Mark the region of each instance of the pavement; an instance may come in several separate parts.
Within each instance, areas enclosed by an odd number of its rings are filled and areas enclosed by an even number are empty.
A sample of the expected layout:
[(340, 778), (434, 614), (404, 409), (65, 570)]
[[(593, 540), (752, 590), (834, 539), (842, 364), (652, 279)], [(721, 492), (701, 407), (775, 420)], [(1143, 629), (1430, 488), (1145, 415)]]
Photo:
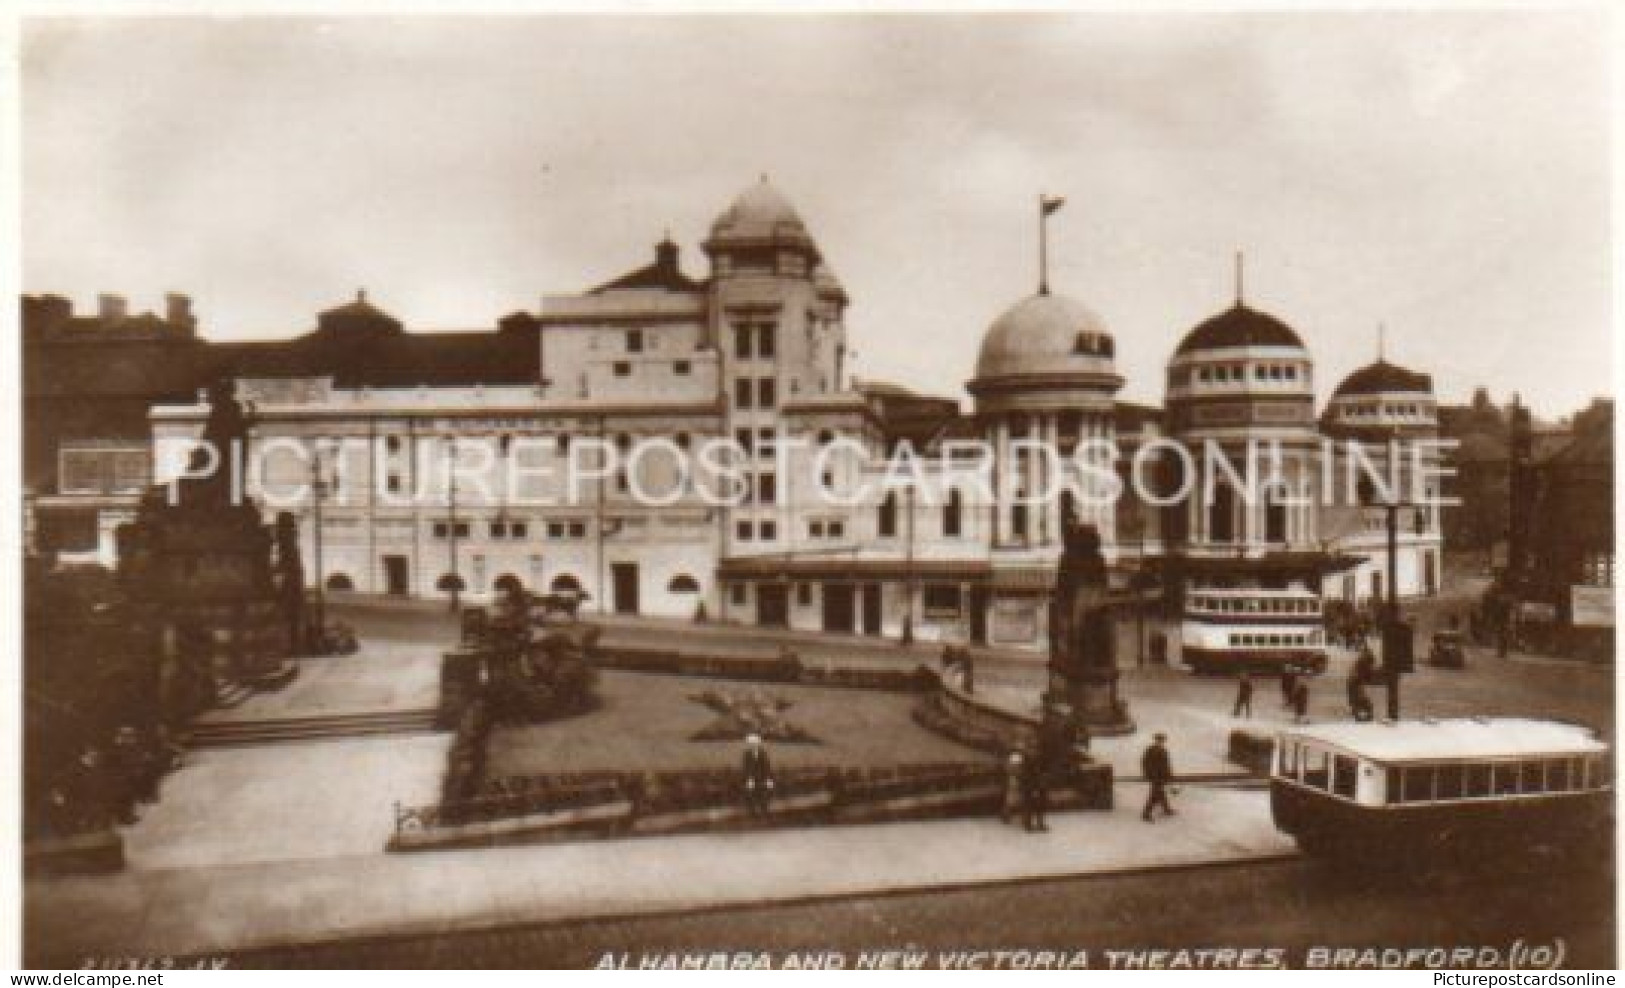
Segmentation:
[(200, 867), (148, 867), (141, 859), (118, 875), (30, 881), (24, 895), (25, 957), (34, 965), (67, 966), (98, 957), (212, 955), (255, 947), (673, 912), (752, 903), (782, 902), (1072, 876), (1198, 867), (1223, 862), (1272, 859), (1296, 853), (1270, 821), (1266, 795), (1258, 790), (1186, 787), (1174, 799), (1180, 815), (1147, 826), (1138, 817), (1144, 786), (1124, 784), (1115, 811), (1055, 814), (1048, 833), (1030, 833), (986, 819), (799, 829), (395, 855), (373, 853)]
[(210, 711), (196, 718), (199, 724), (235, 724), (283, 718), (382, 712), (399, 712), (436, 709), (438, 701), (441, 648), (433, 643), (364, 639), (356, 653), (350, 655), (299, 659), (299, 674), (287, 685), (273, 692), (256, 693), (237, 706)]

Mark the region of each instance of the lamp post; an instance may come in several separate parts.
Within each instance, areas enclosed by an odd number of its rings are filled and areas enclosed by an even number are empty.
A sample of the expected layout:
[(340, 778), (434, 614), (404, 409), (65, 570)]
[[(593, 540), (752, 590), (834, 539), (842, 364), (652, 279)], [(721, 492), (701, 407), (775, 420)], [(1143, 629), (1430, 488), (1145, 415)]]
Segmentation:
[(1401, 633), (1405, 631), (1401, 616), (1397, 589), (1398, 575), (1398, 513), (1403, 508), (1416, 508), (1415, 504), (1400, 500), (1378, 502), (1372, 493), (1362, 499), (1365, 507), (1379, 507), (1384, 511), (1386, 543), (1386, 600), (1382, 602), (1381, 623), (1382, 632), (1383, 670), (1387, 695), (1387, 717), (1396, 722), (1400, 717), (1400, 676), (1410, 662), (1410, 642), (1401, 643)]
[(319, 448), (314, 451), (311, 467), (311, 485), (314, 516), (313, 535), (315, 591), (315, 615), (318, 640), (325, 635), (325, 581), (323, 555), (324, 535), (323, 504), (331, 487), (323, 473), (321, 454)]
[(449, 451), (447, 488), (448, 494), (448, 534), (451, 575), (450, 588), (450, 611), (455, 614), (460, 611), (460, 590), (462, 582), (459, 571), (457, 522), (456, 445), (455, 439), (449, 439), (448, 444)]

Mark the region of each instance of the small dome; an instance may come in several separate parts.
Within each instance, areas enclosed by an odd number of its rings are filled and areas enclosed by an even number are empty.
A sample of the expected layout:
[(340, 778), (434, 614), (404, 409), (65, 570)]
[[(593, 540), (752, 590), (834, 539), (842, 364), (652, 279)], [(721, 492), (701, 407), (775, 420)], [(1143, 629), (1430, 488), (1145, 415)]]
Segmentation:
[(807, 236), (805, 225), (792, 205), (763, 175), (759, 182), (741, 192), (711, 226), (712, 239), (767, 238), (787, 234), (803, 237)]
[(1109, 371), (1114, 353), (1114, 342), (1101, 318), (1082, 303), (1063, 295), (1038, 294), (1017, 303), (996, 319), (983, 338), (977, 363), (977, 379), (988, 379), (1018, 375)]
[(1333, 398), (1351, 396), (1397, 393), (1405, 393), (1432, 396), (1433, 392), (1430, 375), (1412, 371), (1381, 359), (1353, 372), (1340, 383), (1333, 393)]
[(1246, 347), (1288, 347), (1304, 349), (1302, 341), (1290, 327), (1273, 316), (1250, 308), (1239, 302), (1229, 309), (1204, 321), (1187, 334), (1176, 350), (1176, 354), (1182, 355), (1199, 351)]

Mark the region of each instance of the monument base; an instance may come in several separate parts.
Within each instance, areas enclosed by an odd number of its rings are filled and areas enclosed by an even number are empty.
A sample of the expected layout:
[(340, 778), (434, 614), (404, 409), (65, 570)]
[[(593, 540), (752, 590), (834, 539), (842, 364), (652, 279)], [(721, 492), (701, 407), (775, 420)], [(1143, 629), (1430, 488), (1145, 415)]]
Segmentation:
[(1092, 737), (1113, 737), (1130, 735), (1136, 731), (1136, 725), (1129, 713), (1126, 704), (1117, 697), (1116, 682), (1094, 683), (1070, 680), (1058, 675), (1052, 675), (1049, 689), (1046, 694), (1046, 702), (1058, 702), (1069, 708), (1076, 722), (1086, 727)]

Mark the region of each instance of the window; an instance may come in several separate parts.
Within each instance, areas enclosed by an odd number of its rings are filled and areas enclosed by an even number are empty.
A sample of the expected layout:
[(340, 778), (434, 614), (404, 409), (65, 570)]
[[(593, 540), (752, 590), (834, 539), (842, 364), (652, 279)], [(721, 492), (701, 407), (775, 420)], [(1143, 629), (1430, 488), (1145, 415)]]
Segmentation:
[(642, 329), (630, 329), (626, 331), (626, 350), (630, 353), (639, 353), (643, 352), (644, 346), (644, 333)]
[(735, 442), (742, 454), (747, 457), (754, 455), (755, 445), (754, 441), (755, 433), (749, 428), (736, 429), (735, 436)]
[(674, 362), (673, 367), (674, 374), (681, 376), (688, 376), (691, 372), (691, 362), (687, 360), (679, 360)]
[(631, 372), (631, 366), (630, 362), (622, 361), (616, 361), (613, 365), (613, 372), (616, 377), (628, 377)]
[(447, 523), (441, 522), (435, 522), (432, 527), (432, 533), (435, 538), (445, 538), (449, 537), (449, 527)]
[(808, 530), (810, 538), (820, 538), (824, 537), (825, 531), (824, 521), (814, 520), (809, 522)]
[(391, 473), (386, 477), (386, 487), (389, 493), (396, 493), (400, 492), (402, 483), (400, 475)]
[(522, 539), (528, 537), (528, 524), (523, 521), (515, 521), (509, 523), (509, 535), (515, 539)]
[(776, 522), (771, 520), (763, 520), (759, 526), (759, 538), (763, 541), (772, 541), (776, 540)]
[(950, 490), (945, 504), (943, 508), (943, 536), (948, 537), (957, 537), (961, 535), (962, 529), (962, 496), (959, 489), (955, 488)]
[(954, 584), (926, 584), (922, 592), (922, 600), (925, 613), (928, 617), (949, 618), (957, 618), (960, 614), (961, 600), (960, 587)]
[(685, 451), (689, 450), (691, 446), (691, 437), (689, 433), (685, 431), (676, 432), (675, 439), (675, 444), (678, 449)]
[(1357, 780), (1357, 762), (1354, 758), (1338, 755), (1333, 758), (1333, 778), (1332, 791), (1336, 795), (1352, 799), (1355, 795)]
[(1547, 792), (1560, 792), (1567, 791), (1574, 787), (1571, 772), (1571, 762), (1565, 759), (1547, 761), (1546, 765), (1545, 788)]
[(353, 590), (353, 583), (351, 579), (347, 574), (341, 573), (334, 573), (327, 578), (325, 586), (328, 591), (348, 591)]
[(827, 523), (827, 535), (831, 538), (840, 538), (844, 537), (844, 522), (840, 520), (832, 520)]
[(797, 605), (803, 607), (810, 607), (812, 603), (812, 587), (810, 583), (805, 582), (801, 582), (796, 585), (796, 595)]
[(436, 589), (443, 592), (461, 591), (466, 589), (466, 584), (460, 575), (453, 573), (445, 573), (437, 580)]
[(551, 581), (550, 590), (555, 593), (570, 593), (579, 594), (582, 590), (582, 586), (576, 577), (568, 573), (561, 573)]
[(761, 456), (769, 456), (774, 453), (777, 440), (776, 431), (772, 428), (762, 428), (757, 431), (757, 454)]
[(730, 585), (730, 597), (731, 603), (737, 606), (742, 606), (747, 603), (748, 595), (748, 588), (746, 583), (735, 583)]
[(390, 453), (397, 453), (400, 451), (401, 443), (400, 437), (396, 435), (388, 435), (385, 440), (386, 451)]
[(1406, 802), (1417, 802), (1428, 801), (1433, 798), (1433, 791), (1435, 771), (1432, 766), (1409, 767), (1403, 770), (1401, 787), (1397, 795), (1400, 800)]
[(772, 324), (762, 324), (757, 327), (757, 357), (770, 359), (776, 356), (776, 327)]
[(821, 429), (817, 435), (817, 442), (819, 446), (827, 446), (834, 442), (835, 436), (834, 431), (827, 429)]
[(1476, 798), (1487, 796), (1491, 794), (1491, 767), (1486, 764), (1474, 764), (1466, 767), (1464, 793), (1467, 797)]
[(772, 378), (764, 378), (759, 381), (758, 406), (765, 409), (776, 407), (776, 381)]
[(579, 521), (575, 521), (568, 524), (568, 533), (571, 538), (584, 538), (586, 533), (585, 531), (586, 527), (585, 522)]
[(564, 523), (560, 522), (548, 522), (546, 530), (549, 538), (560, 539), (564, 538), (566, 531)]
[[(895, 491), (888, 491), (880, 505), (878, 511), (877, 528), (879, 536), (883, 538), (895, 537), (897, 533), (897, 507)], [(1017, 504), (1017, 508), (1023, 507)]]
[(489, 525), (489, 533), (491, 538), (505, 538), (507, 535), (507, 523), (500, 521), (492, 521)]
[(776, 475), (772, 473), (763, 473), (758, 476), (758, 502), (765, 505), (773, 505), (777, 503), (777, 496)]
[(456, 522), (453, 526), (454, 535), (458, 538), (467, 538), (470, 534), (470, 525), (466, 522)]
[(740, 541), (751, 541), (754, 537), (754, 526), (749, 520), (741, 520), (736, 523), (736, 539)]
[(752, 355), (752, 326), (748, 323), (737, 323), (733, 325), (735, 347), (734, 354), (737, 359), (750, 359)]
[(748, 378), (738, 378), (735, 383), (735, 404), (737, 408), (746, 409), (753, 407), (754, 389), (752, 380)]
[(570, 447), (570, 435), (566, 433), (560, 433), (556, 438), (556, 450), (559, 456), (568, 454)]
[(1458, 764), (1447, 764), (1437, 766), (1435, 788), (1436, 798), (1441, 800), (1461, 798), (1464, 792), (1465, 782), (1465, 774), (1462, 766)]
[(675, 593), (697, 593), (701, 589), (695, 578), (687, 574), (678, 574), (672, 578), (668, 585), (668, 592)]

